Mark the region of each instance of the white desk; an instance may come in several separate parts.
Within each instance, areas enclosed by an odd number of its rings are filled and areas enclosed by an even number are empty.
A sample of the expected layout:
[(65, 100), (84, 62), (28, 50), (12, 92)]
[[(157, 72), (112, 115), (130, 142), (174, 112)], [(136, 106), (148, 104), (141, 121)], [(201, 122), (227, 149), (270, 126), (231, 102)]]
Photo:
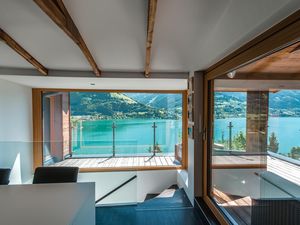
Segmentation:
[(95, 225), (95, 183), (67, 183), (65, 184), (47, 184), (25, 185), (18, 185), (0, 186), (0, 224), (5, 225), (56, 225)]

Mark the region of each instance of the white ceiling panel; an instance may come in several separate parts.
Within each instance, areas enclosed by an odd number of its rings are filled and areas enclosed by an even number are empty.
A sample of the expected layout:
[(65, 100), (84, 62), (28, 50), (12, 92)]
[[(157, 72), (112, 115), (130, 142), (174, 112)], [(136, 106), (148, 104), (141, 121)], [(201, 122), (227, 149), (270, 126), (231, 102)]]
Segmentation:
[(49, 88), (72, 89), (78, 89), (115, 90), (187, 90), (187, 79), (155, 79), (133, 78), (89, 78), (67, 77), (33, 76), (22, 76), (0, 75), (0, 81), (4, 80), (8, 81), (33, 88)]
[(25, 60), (24, 59), (23, 57), (18, 54), (7, 45), (4, 42), (0, 41), (0, 67), (15, 67), (16, 65), (23, 68), (34, 68), (30, 63)]
[[(63, 31), (57, 27), (47, 15), (35, 4), (33, 0), (0, 0), (0, 27), (16, 40), (17, 42), (31, 54), (41, 63), (48, 68), (67, 69), (88, 69), (90, 68), (84, 57), (79, 49)], [(16, 65), (16, 67), (22, 67), (22, 65)]]
[[(205, 69), (262, 32), (300, 8), (300, 0), (194, 0), (159, 0), (154, 33), (152, 57), (151, 65), (154, 71), (187, 71)], [(147, 18), (147, 0), (63, 0), (91, 52), (101, 69), (108, 71), (144, 71)], [(38, 60), (45, 66), (51, 69), (92, 70), (80, 50), (66, 34), (52, 22), (50, 18), (31, 0), (0, 0), (0, 27), (6, 31)], [(8, 48), (2, 49), (1, 43), (0, 66), (12, 66), (18, 68), (28, 67), (27, 63), (21, 61), (18, 55), (12, 54)]]

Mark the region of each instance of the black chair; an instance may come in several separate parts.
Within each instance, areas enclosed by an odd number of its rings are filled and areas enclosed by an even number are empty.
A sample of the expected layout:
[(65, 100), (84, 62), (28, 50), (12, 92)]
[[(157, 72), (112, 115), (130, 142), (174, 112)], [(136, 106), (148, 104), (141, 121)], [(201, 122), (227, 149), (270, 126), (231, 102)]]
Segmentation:
[(4, 168), (0, 168), (0, 185), (8, 185), (9, 183), (9, 179), (11, 171), (11, 169)]
[(76, 183), (77, 181), (79, 169), (78, 167), (37, 167), (35, 171), (33, 180), (33, 184), (52, 183)]

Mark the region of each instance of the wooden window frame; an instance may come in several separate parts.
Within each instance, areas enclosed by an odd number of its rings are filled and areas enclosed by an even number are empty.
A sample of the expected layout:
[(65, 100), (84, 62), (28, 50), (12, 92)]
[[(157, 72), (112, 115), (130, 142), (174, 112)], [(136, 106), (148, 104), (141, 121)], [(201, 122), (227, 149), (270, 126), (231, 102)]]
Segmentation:
[[(213, 93), (214, 79), (224, 77), (224, 74), (237, 69), (245, 65), (255, 61), (296, 42), (300, 40), (300, 10), (297, 11), (252, 40), (241, 47), (226, 57), (204, 71), (204, 116), (204, 120), (203, 129), (205, 132), (203, 146), (203, 162), (202, 160), (203, 168), (203, 198), (205, 202), (221, 224), (230, 224), (229, 217), (215, 202), (211, 197), (210, 184), (211, 180), (210, 173), (210, 158), (213, 126)], [(263, 79), (284, 80), (279, 76), (273, 77), (269, 75), (262, 78)], [(289, 76), (286, 78), (292, 80), (296, 78)], [(249, 76), (245, 79), (251, 79)], [(252, 78), (257, 80), (257, 77)]]
[(34, 169), (38, 167), (43, 166), (43, 122), (42, 113), (43, 109), (42, 104), (42, 100), (43, 92), (104, 92), (113, 92), (118, 93), (122, 92), (133, 93), (149, 93), (182, 94), (182, 162), (180, 166), (151, 166), (129, 167), (100, 168), (80, 168), (80, 172), (99, 172), (122, 171), (133, 171), (156, 170), (170, 170), (187, 169), (188, 161), (188, 134), (187, 130), (188, 125), (187, 106), (187, 90), (119, 90), (105, 89), (101, 90), (87, 89), (62, 89), (40, 88), (33, 88), (32, 91), (33, 133), (33, 165)]

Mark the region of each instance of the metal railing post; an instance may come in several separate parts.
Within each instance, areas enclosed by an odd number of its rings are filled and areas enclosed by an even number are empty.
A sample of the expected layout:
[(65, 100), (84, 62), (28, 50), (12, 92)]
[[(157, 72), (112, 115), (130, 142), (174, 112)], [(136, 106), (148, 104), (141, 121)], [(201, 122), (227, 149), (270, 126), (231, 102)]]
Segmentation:
[(113, 135), (113, 144), (112, 148), (113, 152), (112, 153), (112, 157), (115, 157), (116, 152), (115, 137), (115, 130), (117, 127), (113, 121), (112, 127)]
[(153, 122), (153, 127), (152, 125), (153, 131), (153, 156), (157, 155), (156, 154), (156, 129), (157, 127), (155, 122)]
[(232, 129), (233, 127), (232, 122), (229, 122), (228, 129), (229, 127), (229, 150), (232, 150)]

